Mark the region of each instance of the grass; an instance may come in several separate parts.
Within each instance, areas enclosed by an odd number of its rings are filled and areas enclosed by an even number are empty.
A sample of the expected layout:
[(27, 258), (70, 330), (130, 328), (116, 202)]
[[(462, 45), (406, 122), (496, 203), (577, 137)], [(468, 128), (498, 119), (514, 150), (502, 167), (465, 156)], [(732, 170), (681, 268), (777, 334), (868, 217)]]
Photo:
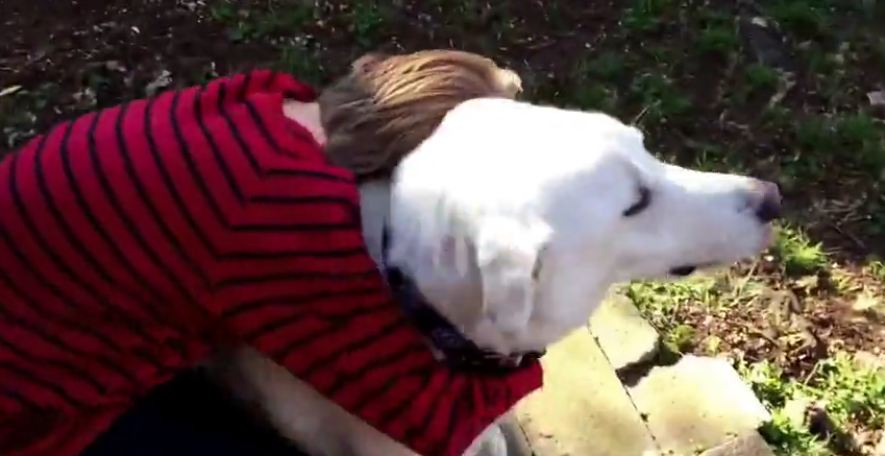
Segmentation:
[(885, 262), (878, 260), (874, 260), (869, 262), (866, 266), (867, 271), (885, 287)]
[(666, 14), (674, 5), (673, 0), (634, 0), (632, 5), (627, 10), (623, 22), (628, 29), (637, 32), (651, 32), (660, 29), (666, 21)]
[(767, 3), (767, 12), (783, 27), (800, 39), (808, 39), (819, 38), (827, 35), (830, 21), (826, 1), (804, 0), (774, 0)]
[(327, 74), (324, 67), (317, 57), (317, 52), (304, 44), (291, 44), (281, 48), (279, 60), (277, 64), (277, 69), (299, 75), (298, 77), (311, 84), (317, 85), (327, 80)]
[(762, 64), (755, 63), (748, 66), (746, 70), (747, 83), (751, 91), (768, 90), (772, 90), (777, 87), (779, 80), (779, 76), (776, 70)]
[(686, 148), (691, 151), (694, 158), (694, 162), (690, 164), (694, 168), (702, 171), (713, 172), (737, 172), (741, 169), (742, 165), (737, 158), (727, 152), (726, 148), (720, 144), (700, 141), (692, 141), (685, 144)]
[(366, 48), (370, 48), (377, 40), (380, 36), (381, 29), (385, 22), (385, 17), (382, 13), (378, 3), (366, 1), (355, 2), (350, 17), (350, 18), (357, 43)]
[(853, 361), (849, 354), (842, 352), (818, 363), (809, 377), (801, 380), (787, 378), (777, 366), (769, 362), (761, 362), (740, 366), (740, 372), (772, 414), (772, 420), (760, 430), (770, 445), (774, 446), (777, 453), (783, 455), (824, 455), (843, 454), (852, 443), (846, 442), (844, 434), (821, 432), (807, 421), (806, 410), (812, 406), (822, 407), (835, 429), (882, 428), (885, 422), (885, 372), (862, 367)]
[(289, 4), (279, 8), (272, 7), (265, 11), (257, 11), (250, 9), (239, 9), (233, 4), (227, 1), (216, 1), (211, 4), (209, 11), (212, 18), (228, 26), (229, 38), (233, 41), (254, 41), (299, 30), (309, 21), (315, 17), (315, 12), (313, 8), (299, 4)]
[(734, 52), (738, 49), (739, 45), (738, 37), (735, 31), (734, 25), (726, 20), (721, 19), (708, 22), (702, 29), (697, 40), (697, 48), (700, 52), (718, 54), (726, 56)]
[(697, 277), (677, 282), (633, 282), (624, 289), (625, 296), (633, 302), (646, 319), (662, 333), (663, 358), (675, 360), (679, 355), (691, 352), (698, 345), (697, 332), (693, 326), (680, 322), (678, 316), (682, 306), (700, 306), (712, 308), (720, 303), (721, 292), (717, 287), (717, 281), (709, 277)]
[(821, 243), (812, 241), (805, 232), (800, 229), (789, 226), (782, 226), (777, 229), (776, 239), (772, 248), (772, 252), (782, 265), (786, 274), (792, 276), (798, 276), (816, 273), (827, 267), (828, 259)]
[(587, 110), (600, 111), (610, 113), (616, 109), (618, 102), (618, 95), (616, 90), (600, 84), (588, 83), (590, 84), (580, 84), (572, 89), (571, 103), (580, 109)]
[(793, 130), (795, 140), (801, 151), (801, 163), (796, 163), (792, 172), (799, 176), (817, 179), (823, 178), (832, 166), (844, 167), (849, 166), (867, 173), (874, 179), (883, 179), (885, 170), (885, 126), (864, 111), (834, 116), (813, 116), (797, 122)]
[(672, 80), (668, 77), (659, 73), (644, 73), (634, 80), (630, 88), (631, 96), (645, 108), (644, 123), (658, 123), (664, 121), (676, 121), (689, 112), (692, 106), (691, 100), (676, 88)]
[(707, 276), (700, 276), (676, 282), (663, 282), (651, 281), (635, 282), (627, 285), (624, 291), (626, 297), (632, 301), (646, 318), (657, 328), (662, 330), (665, 343), (670, 350), (677, 353), (684, 353), (690, 350), (695, 344), (695, 330), (690, 326), (684, 324), (678, 320), (680, 307), (687, 306), (701, 307), (711, 309), (724, 304), (722, 284), (717, 279)]
[(594, 78), (604, 81), (611, 82), (616, 82), (625, 77), (628, 67), (623, 54), (608, 51), (602, 53), (591, 59), (586, 59), (582, 60), (576, 65), (575, 76), (580, 79), (587, 80)]
[(839, 146), (855, 157), (858, 164), (868, 170), (876, 177), (880, 177), (885, 168), (885, 130), (882, 123), (876, 121), (867, 113), (861, 112), (840, 117), (835, 123), (834, 130)]

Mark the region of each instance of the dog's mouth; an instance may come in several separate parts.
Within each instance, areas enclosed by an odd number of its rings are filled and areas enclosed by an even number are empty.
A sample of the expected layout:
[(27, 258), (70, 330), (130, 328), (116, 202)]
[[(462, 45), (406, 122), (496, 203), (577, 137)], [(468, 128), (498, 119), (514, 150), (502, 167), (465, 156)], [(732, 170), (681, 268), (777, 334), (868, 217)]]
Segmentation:
[(669, 270), (671, 275), (682, 277), (688, 276), (697, 270), (698, 266), (694, 265), (684, 265), (682, 266), (675, 267)]
[(679, 277), (683, 277), (688, 276), (700, 269), (714, 268), (726, 264), (723, 262), (714, 262), (708, 262), (696, 264), (683, 265), (676, 267), (674, 267), (669, 270), (669, 274), (675, 276)]

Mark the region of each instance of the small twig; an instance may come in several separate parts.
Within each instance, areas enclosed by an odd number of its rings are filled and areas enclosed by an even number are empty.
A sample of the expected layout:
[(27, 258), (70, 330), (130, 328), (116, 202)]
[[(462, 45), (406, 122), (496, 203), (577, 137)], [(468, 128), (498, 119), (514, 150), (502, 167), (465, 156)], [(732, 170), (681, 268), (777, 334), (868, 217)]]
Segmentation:
[(833, 222), (829, 222), (829, 224), (834, 230), (854, 243), (859, 249), (866, 251), (867, 247), (864, 242), (854, 235), (844, 230), (837, 224)]
[(650, 105), (646, 105), (635, 117), (632, 121), (631, 124), (633, 125), (637, 125), (641, 119), (645, 116), (650, 107)]
[(549, 40), (542, 41), (534, 44), (527, 47), (527, 49), (534, 51), (546, 48), (550, 46), (555, 44), (555, 41), (551, 40), (547, 39)]
[(818, 372), (821, 361), (819, 359), (814, 365), (811, 370), (805, 377), (802, 382), (803, 387), (804, 386), (808, 386), (808, 384), (811, 380)]
[(737, 299), (743, 291), (744, 288), (755, 275), (755, 273), (759, 265), (759, 261), (757, 258), (753, 263), (747, 275), (742, 278), (733, 292), (732, 299)]
[(748, 333), (756, 335), (761, 337), (766, 340), (770, 343), (776, 348), (780, 348), (780, 344), (777, 339), (768, 335), (763, 331), (753, 328), (749, 328)]

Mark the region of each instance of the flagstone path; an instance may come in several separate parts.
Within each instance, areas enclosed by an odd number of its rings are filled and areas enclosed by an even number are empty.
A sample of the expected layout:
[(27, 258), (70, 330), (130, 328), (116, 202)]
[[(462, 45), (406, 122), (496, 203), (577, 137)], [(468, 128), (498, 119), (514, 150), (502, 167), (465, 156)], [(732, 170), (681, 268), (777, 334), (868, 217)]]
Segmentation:
[(609, 300), (594, 314), (586, 328), (582, 328), (549, 349), (543, 360), (545, 371), (544, 387), (523, 400), (516, 408), (515, 417), (527, 445), (536, 456), (642, 456), (663, 455), (746, 456), (773, 456), (772, 452), (755, 430), (771, 416), (727, 361), (708, 357), (686, 356), (669, 366), (651, 366), (659, 348), (660, 339), (656, 331), (643, 320), (630, 301), (620, 296)]

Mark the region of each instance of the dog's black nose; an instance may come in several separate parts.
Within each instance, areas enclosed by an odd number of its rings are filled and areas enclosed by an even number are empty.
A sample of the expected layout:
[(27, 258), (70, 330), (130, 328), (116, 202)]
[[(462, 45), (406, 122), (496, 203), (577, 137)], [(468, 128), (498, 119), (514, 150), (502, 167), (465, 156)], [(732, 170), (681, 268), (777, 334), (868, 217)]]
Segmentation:
[(756, 216), (764, 223), (770, 222), (780, 217), (782, 212), (782, 198), (777, 184), (765, 181), (759, 181), (757, 191), (759, 196), (758, 205), (755, 211)]

